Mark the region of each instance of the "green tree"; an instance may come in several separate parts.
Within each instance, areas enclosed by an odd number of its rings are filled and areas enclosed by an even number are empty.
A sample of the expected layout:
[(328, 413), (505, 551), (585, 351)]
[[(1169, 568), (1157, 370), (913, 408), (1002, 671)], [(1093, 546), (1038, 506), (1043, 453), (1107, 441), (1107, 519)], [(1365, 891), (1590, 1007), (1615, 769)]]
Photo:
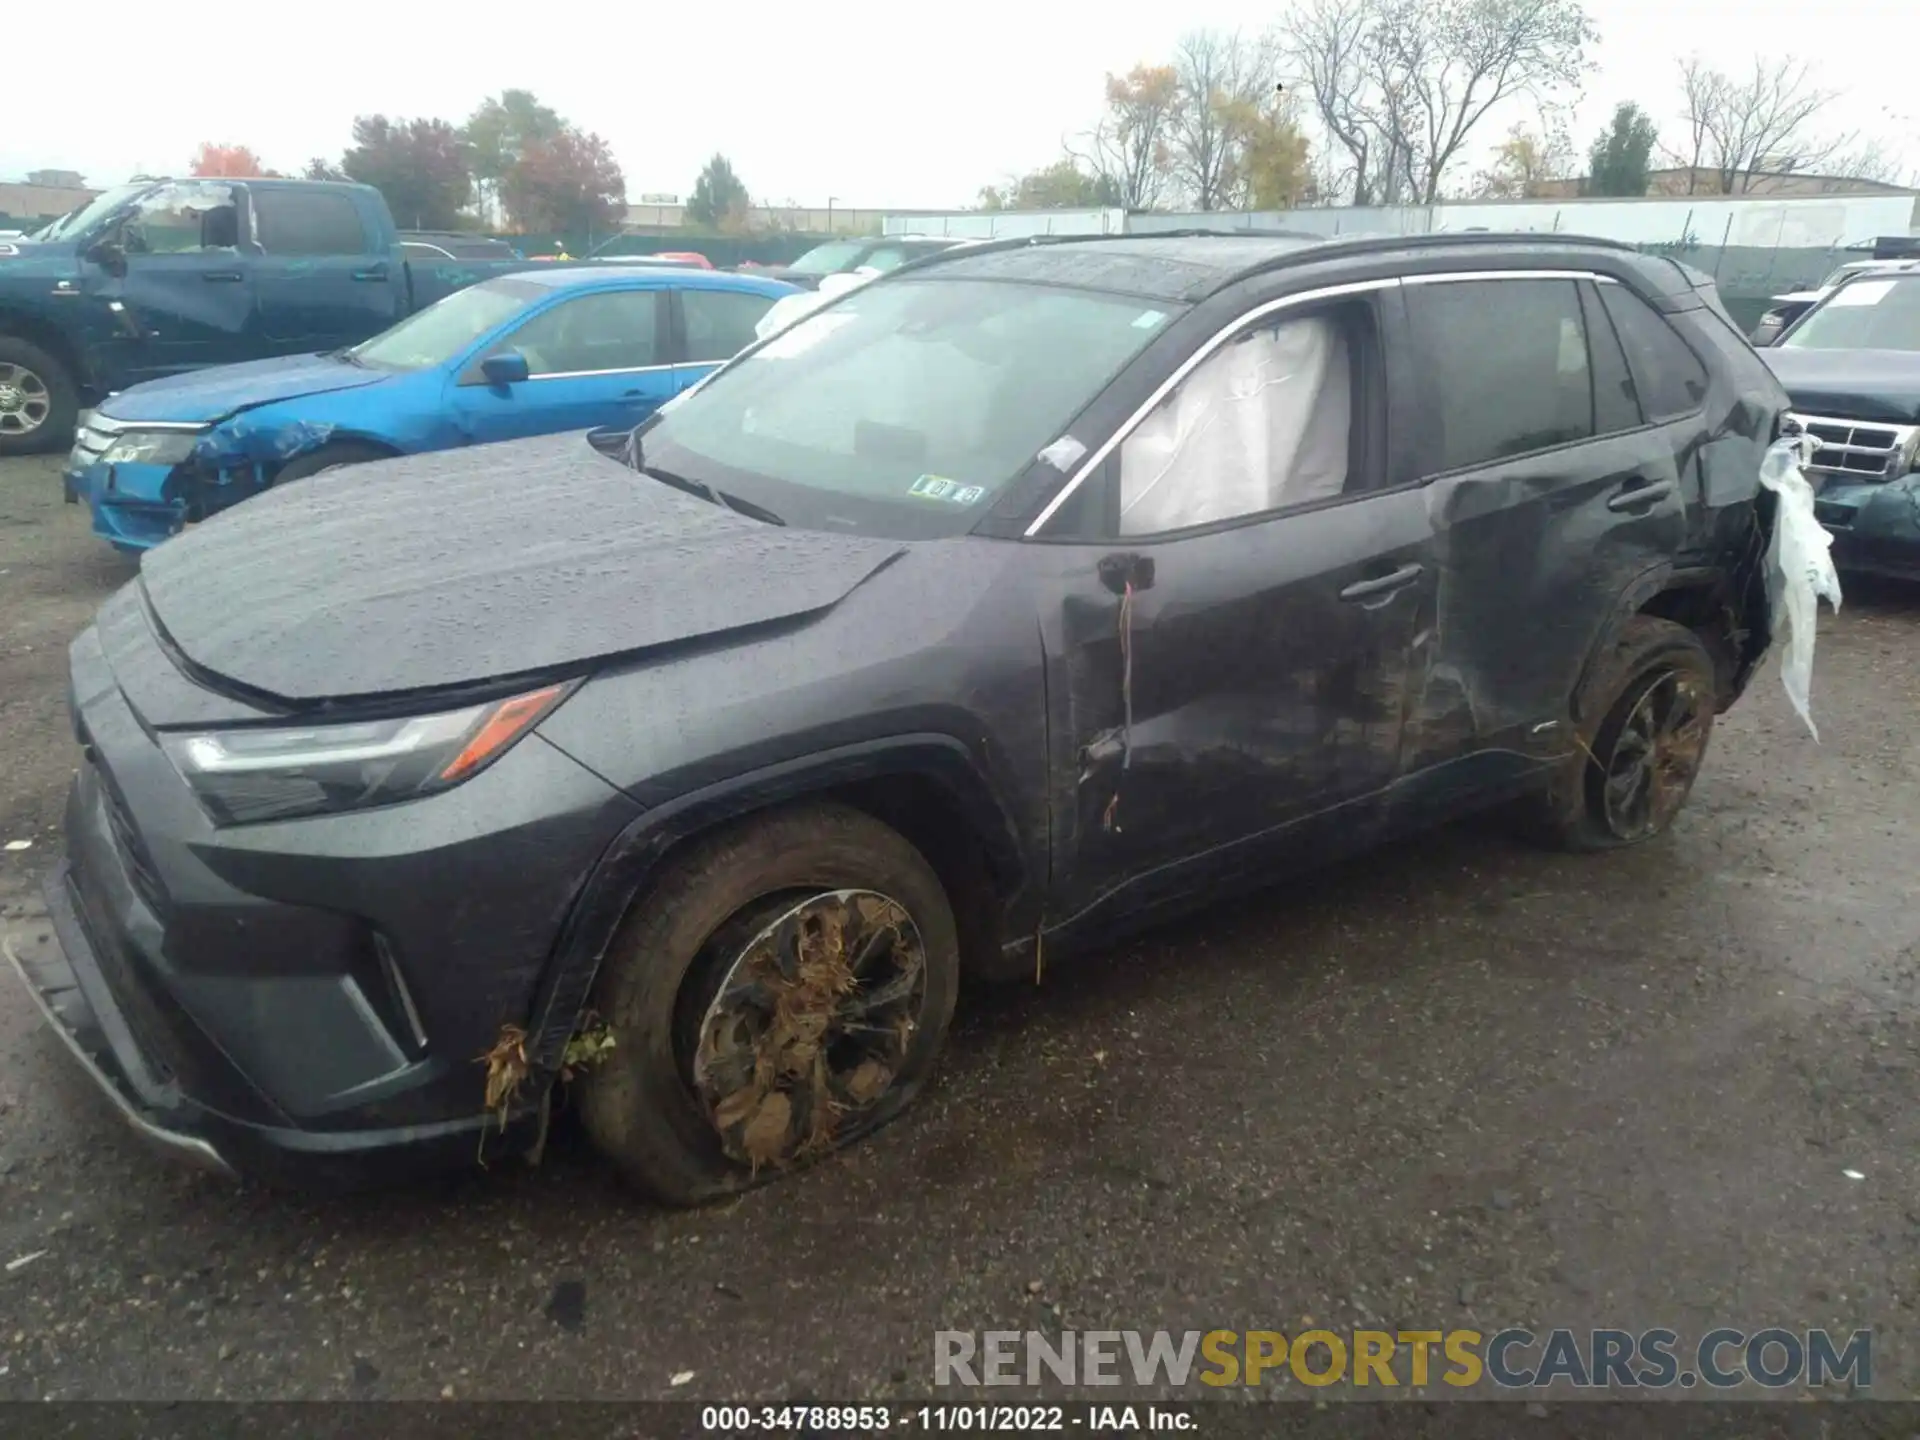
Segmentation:
[(461, 129), (478, 191), (499, 203), (503, 182), (529, 146), (556, 139), (568, 126), (555, 110), (539, 102), (531, 91), (509, 88), (481, 102)]
[(1617, 106), (1607, 130), (1597, 137), (1591, 148), (1586, 193), (1593, 196), (1646, 196), (1651, 158), (1657, 139), (1657, 132), (1651, 118), (1633, 102), (1623, 102)]
[(701, 226), (715, 227), (738, 222), (751, 203), (748, 190), (724, 155), (717, 153), (707, 162), (696, 181), (685, 209), (686, 220)]
[(433, 119), (391, 120), (383, 115), (357, 116), (353, 124), (354, 145), (343, 157), (340, 167), (347, 177), (379, 188), (402, 228), (449, 229), (473, 192), (467, 150), (459, 132), (448, 121)]
[(989, 210), (1025, 210), (1087, 208), (1121, 205), (1123, 196), (1120, 184), (1114, 177), (1092, 175), (1081, 169), (1070, 155), (1047, 166), (1012, 180), (1002, 187), (984, 186), (980, 193), (981, 208)]

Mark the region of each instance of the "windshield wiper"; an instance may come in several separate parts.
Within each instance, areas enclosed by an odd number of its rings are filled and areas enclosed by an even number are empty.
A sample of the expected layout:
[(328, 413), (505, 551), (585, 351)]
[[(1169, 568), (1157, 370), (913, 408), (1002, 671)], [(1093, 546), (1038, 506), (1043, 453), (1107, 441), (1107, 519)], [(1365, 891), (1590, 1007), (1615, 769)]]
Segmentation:
[(766, 523), (784, 527), (786, 522), (776, 513), (767, 508), (720, 490), (706, 482), (662, 470), (645, 462), (640, 430), (638, 426), (628, 435), (621, 457), (630, 468), (651, 478), (697, 496), (717, 505)]
[(345, 347), (329, 352), (324, 352), (324, 357), (344, 362), (359, 368), (370, 368), (354, 352), (354, 347)]
[(784, 520), (771, 510), (727, 493), (703, 481), (664, 471), (652, 466), (642, 464), (635, 467), (640, 473), (705, 499), (714, 504), (769, 524), (784, 526)]

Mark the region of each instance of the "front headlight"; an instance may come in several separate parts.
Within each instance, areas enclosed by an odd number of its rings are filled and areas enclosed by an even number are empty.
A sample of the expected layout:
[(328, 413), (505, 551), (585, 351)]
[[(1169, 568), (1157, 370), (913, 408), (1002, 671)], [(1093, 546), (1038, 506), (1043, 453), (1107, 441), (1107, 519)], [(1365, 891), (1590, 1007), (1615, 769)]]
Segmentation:
[(491, 764), (559, 703), (571, 686), (555, 685), (509, 698), (429, 715), (341, 724), (236, 729), (164, 736), (163, 747), (217, 824), (238, 824), (360, 809), (417, 798), (451, 788)]
[(100, 457), (100, 462), (109, 464), (138, 463), (173, 466), (187, 461), (203, 432), (174, 430), (129, 430), (121, 433), (111, 441)]

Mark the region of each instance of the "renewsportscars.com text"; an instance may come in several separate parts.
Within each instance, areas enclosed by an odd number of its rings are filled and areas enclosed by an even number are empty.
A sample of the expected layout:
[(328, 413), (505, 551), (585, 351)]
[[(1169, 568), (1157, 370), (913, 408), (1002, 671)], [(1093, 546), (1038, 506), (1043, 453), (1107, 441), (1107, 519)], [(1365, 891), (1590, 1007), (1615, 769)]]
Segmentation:
[(1767, 1388), (1841, 1385), (1863, 1390), (1872, 1386), (1872, 1332), (1856, 1329), (1839, 1338), (1829, 1331), (1768, 1327), (1751, 1330), (1718, 1327), (1687, 1343), (1672, 1329), (1554, 1329), (1541, 1334), (1514, 1327), (1487, 1335), (1474, 1330), (1307, 1330), (1290, 1336), (1281, 1331), (1068, 1331), (1052, 1336), (1036, 1331), (935, 1332), (934, 1384), (947, 1385), (1234, 1386), (1293, 1383), (1314, 1387), (1476, 1386), (1485, 1381), (1507, 1390), (1538, 1390), (1560, 1385), (1576, 1389), (1632, 1390), (1757, 1385)]

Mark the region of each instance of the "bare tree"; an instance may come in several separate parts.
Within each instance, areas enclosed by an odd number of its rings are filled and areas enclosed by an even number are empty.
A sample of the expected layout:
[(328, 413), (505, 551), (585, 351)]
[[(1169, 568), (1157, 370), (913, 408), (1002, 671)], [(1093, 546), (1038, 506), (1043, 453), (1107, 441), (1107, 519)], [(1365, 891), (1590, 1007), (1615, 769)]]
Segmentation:
[(1853, 135), (1820, 141), (1807, 133), (1811, 121), (1838, 93), (1813, 85), (1808, 64), (1784, 57), (1772, 62), (1756, 58), (1751, 76), (1740, 82), (1692, 57), (1681, 62), (1687, 151), (1674, 157), (1690, 168), (1690, 194), (1702, 170), (1717, 194), (1746, 194), (1757, 174), (1818, 170), (1855, 141)]
[(1180, 97), (1167, 130), (1170, 170), (1198, 210), (1219, 209), (1229, 198), (1235, 184), (1235, 170), (1244, 136), (1239, 116), (1256, 112), (1276, 87), (1277, 52), (1268, 37), (1247, 37), (1240, 32), (1194, 31), (1180, 41), (1173, 62)]
[(1320, 123), (1353, 161), (1356, 203), (1435, 202), (1449, 167), (1458, 159), (1472, 132), (1497, 105), (1525, 94), (1541, 99), (1576, 84), (1588, 66), (1584, 50), (1595, 34), (1580, 0), (1310, 0), (1286, 25), (1286, 53), (1308, 88)]
[(1899, 155), (1888, 150), (1881, 140), (1869, 140), (1857, 147), (1834, 155), (1826, 161), (1823, 168), (1829, 175), (1842, 179), (1870, 181), (1892, 185), (1912, 184), (1916, 178)]
[[(1281, 35), (1281, 46), (1331, 144), (1324, 148), (1321, 180), (1328, 195), (1351, 192), (1354, 205), (1367, 207), (1375, 202), (1374, 179), (1377, 127), (1367, 99), (1369, 0), (1311, 0), (1293, 11)], [(1333, 159), (1336, 145), (1347, 159), (1338, 165)]]

